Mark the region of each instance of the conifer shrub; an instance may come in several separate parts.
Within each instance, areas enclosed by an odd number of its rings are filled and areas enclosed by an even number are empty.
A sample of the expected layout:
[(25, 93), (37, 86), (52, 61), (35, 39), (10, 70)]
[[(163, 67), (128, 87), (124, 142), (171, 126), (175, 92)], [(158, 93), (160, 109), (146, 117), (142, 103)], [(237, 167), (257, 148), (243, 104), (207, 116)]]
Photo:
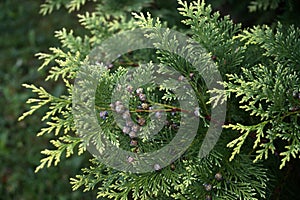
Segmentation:
[[(27, 100), (32, 107), (20, 117), (20, 121), (45, 105), (48, 109), (41, 121), (46, 121), (47, 126), (41, 129), (37, 136), (53, 133), (56, 139), (50, 141), (54, 148), (42, 150), (44, 157), (35, 172), (47, 166), (58, 165), (62, 156), (67, 157), (81, 155), (88, 150), (95, 157), (90, 160), (90, 167), (82, 168), (82, 173), (70, 179), (73, 189), (83, 188), (83, 191), (97, 190), (98, 198), (121, 199), (262, 199), (286, 198), (278, 190), (284, 188), (278, 181), (282, 180), (281, 175), (289, 176), (283, 171), (298, 162), (300, 146), (300, 89), (299, 85), (300, 43), (299, 37), (300, 31), (297, 26), (276, 22), (273, 26), (261, 25), (245, 28), (231, 20), (229, 16), (222, 16), (203, 1), (178, 1), (178, 11), (182, 24), (176, 27), (168, 25), (168, 21), (152, 16), (150, 12), (156, 3), (149, 0), (123, 1), (109, 1), (103, 0), (91, 3), (93, 9), (78, 15), (80, 24), (88, 31), (86, 35), (77, 36), (76, 31), (63, 29), (54, 33), (61, 42), (61, 47), (50, 47), (51, 53), (40, 53), (36, 55), (44, 62), (39, 69), (48, 69), (47, 81), (63, 80), (65, 84), (65, 94), (61, 96), (54, 96), (43, 88), (32, 84), (23, 84), (38, 96)], [(40, 9), (43, 14), (51, 13), (55, 9), (64, 6), (71, 12), (80, 10), (87, 2), (80, 0), (70, 1), (46, 1)], [(257, 1), (250, 4), (250, 11), (269, 8), (274, 9), (279, 6), (280, 1)], [(288, 193), (289, 198), (296, 198), (292, 192)], [(180, 31), (183, 36), (172, 31)], [(148, 41), (151, 45), (143, 45)]]

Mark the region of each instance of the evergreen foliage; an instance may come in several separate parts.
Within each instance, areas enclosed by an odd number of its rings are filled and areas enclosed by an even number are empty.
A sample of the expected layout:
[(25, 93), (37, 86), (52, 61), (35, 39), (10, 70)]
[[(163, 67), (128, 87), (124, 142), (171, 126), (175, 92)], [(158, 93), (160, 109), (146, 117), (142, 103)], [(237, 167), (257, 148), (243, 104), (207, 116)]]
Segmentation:
[[(280, 158), (280, 170), (293, 158), (299, 158), (300, 144), (300, 90), (299, 81), (300, 49), (299, 28), (292, 25), (285, 25), (278, 22), (275, 29), (265, 25), (242, 29), (241, 24), (234, 24), (229, 16), (222, 17), (203, 1), (194, 1), (190, 3), (178, 0), (179, 12), (187, 29), (183, 30), (208, 51), (207, 55), (217, 65), (223, 77), (224, 90), (215, 89), (208, 91), (202, 79), (190, 65), (181, 58), (168, 52), (155, 51), (156, 59), (151, 51), (139, 51), (122, 56), (111, 65), (111, 69), (100, 64), (103, 74), (97, 85), (95, 104), (97, 119), (102, 128), (104, 136), (116, 146), (132, 152), (150, 152), (156, 150), (169, 143), (176, 133), (176, 128), (180, 121), (178, 98), (185, 99), (189, 96), (175, 97), (168, 85), (162, 85), (158, 88), (153, 82), (143, 86), (147, 100), (147, 106), (156, 107), (166, 112), (167, 125), (154, 138), (138, 138), (138, 147), (128, 145), (132, 142), (114, 122), (110, 101), (113, 89), (119, 87), (115, 82), (132, 67), (138, 66), (145, 60), (159, 60), (161, 64), (170, 66), (178, 71), (191, 83), (198, 99), (200, 124), (195, 140), (180, 159), (165, 168), (156, 168), (156, 171), (143, 174), (126, 173), (108, 167), (96, 159), (91, 159), (90, 167), (82, 169), (82, 174), (70, 179), (74, 191), (82, 187), (86, 192), (97, 188), (98, 198), (123, 199), (264, 199), (271, 198), (270, 190), (274, 187), (269, 181), (268, 169), (264, 164), (264, 160), (274, 160), (275, 154)], [(49, 67), (49, 74), (46, 80), (52, 81), (63, 80), (66, 87), (66, 94), (59, 97), (54, 96), (43, 88), (30, 84), (23, 84), (39, 97), (30, 99), (26, 102), (31, 104), (31, 109), (20, 117), (20, 121), (44, 106), (49, 107), (41, 121), (47, 121), (47, 127), (41, 129), (38, 135), (53, 134), (57, 138), (49, 142), (55, 147), (41, 151), (45, 156), (35, 171), (58, 164), (62, 156), (70, 157), (75, 153), (82, 154), (86, 149), (83, 139), (77, 136), (72, 111), (73, 80), (78, 74), (80, 67), (86, 65), (90, 51), (104, 40), (115, 33), (136, 28), (155, 28), (168, 27), (168, 23), (141, 12), (142, 8), (150, 5), (151, 1), (110, 1), (102, 0), (95, 3), (95, 11), (78, 14), (81, 25), (89, 31), (89, 35), (75, 36), (72, 30), (59, 30), (54, 34), (62, 43), (60, 48), (54, 47), (50, 48), (51, 53), (40, 53), (36, 55), (43, 61), (41, 68)], [(222, 135), (214, 149), (204, 158), (198, 158), (198, 152), (210, 122), (211, 106), (224, 103), (228, 102), (228, 114)], [(70, 12), (80, 9), (87, 1), (80, 0), (51, 0), (42, 5), (41, 13), (46, 14), (64, 5)], [(139, 96), (132, 95), (129, 112), (137, 119), (135, 123), (142, 123), (139, 119), (147, 119), (157, 113), (140, 106)], [(279, 1), (269, 1), (265, 4), (258, 0), (252, 10), (277, 6)], [(135, 76), (149, 76), (147, 71), (140, 70)], [(176, 45), (169, 41), (167, 36), (161, 36), (167, 45)], [(152, 124), (143, 127), (145, 131), (151, 132)], [(94, 76), (97, 71), (88, 71), (86, 75)], [(184, 51), (190, 51), (189, 47), (184, 47)], [(149, 63), (148, 68), (153, 68), (153, 64)], [(210, 93), (215, 95), (210, 98)]]
[[(251, 1), (249, 6), (248, 7), (250, 12), (254, 12), (258, 10), (263, 10), (274, 9), (278, 8), (280, 3), (285, 2), (281, 0), (257, 0), (255, 1)], [(287, 4), (291, 5), (292, 4), (292, 0), (288, 0), (287, 3)]]

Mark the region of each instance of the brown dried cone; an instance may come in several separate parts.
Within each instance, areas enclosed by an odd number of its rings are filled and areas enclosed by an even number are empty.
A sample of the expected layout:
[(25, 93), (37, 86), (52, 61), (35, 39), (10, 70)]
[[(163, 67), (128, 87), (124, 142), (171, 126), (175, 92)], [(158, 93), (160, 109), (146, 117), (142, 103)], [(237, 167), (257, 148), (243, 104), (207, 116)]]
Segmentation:
[(157, 171), (161, 170), (161, 166), (159, 164), (155, 164), (154, 167), (155, 170)]
[(146, 103), (142, 103), (141, 105), (144, 110), (145, 108), (145, 110), (149, 108), (149, 105)]
[(138, 142), (137, 140), (132, 139), (130, 142), (130, 146), (137, 146)]
[(139, 118), (138, 120), (138, 124), (141, 126), (145, 125), (146, 121), (144, 118)]
[(170, 166), (170, 168), (173, 172), (174, 171), (176, 167), (174, 163), (173, 162)]
[(204, 187), (206, 191), (211, 191), (212, 189), (212, 185), (210, 184), (206, 184), (208, 183), (204, 184)]
[(132, 131), (130, 132), (129, 133), (129, 137), (132, 138), (136, 138), (137, 136), (136, 132)]
[(144, 94), (139, 94), (139, 99), (142, 101), (146, 101), (146, 95)]
[(216, 55), (214, 55), (210, 58), (214, 61), (217, 59)]
[(134, 158), (130, 156), (128, 156), (127, 159), (128, 162), (130, 163), (134, 162)]
[(223, 178), (221, 173), (219, 172), (215, 174), (215, 178), (217, 181), (221, 181)]

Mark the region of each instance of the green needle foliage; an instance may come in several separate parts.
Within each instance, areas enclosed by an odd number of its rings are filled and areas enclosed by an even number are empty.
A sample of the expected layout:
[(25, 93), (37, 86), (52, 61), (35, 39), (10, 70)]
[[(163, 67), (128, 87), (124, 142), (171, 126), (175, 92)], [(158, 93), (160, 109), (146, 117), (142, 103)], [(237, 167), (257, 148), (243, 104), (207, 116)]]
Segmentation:
[[(256, 1), (251, 1), (249, 6), (248, 7), (250, 12), (254, 12), (258, 10), (263, 10), (274, 9), (278, 8), (280, 3), (285, 2), (282, 0), (254, 0)], [(293, 0), (288, 0), (286, 1), (289, 6), (291, 6)]]
[[(195, 139), (182, 156), (166, 167), (154, 166), (155, 171), (142, 174), (128, 173), (116, 170), (107, 166), (95, 158), (90, 160), (90, 167), (82, 169), (82, 174), (78, 175), (70, 180), (74, 190), (81, 188), (85, 191), (98, 190), (98, 198), (119, 199), (247, 199), (271, 199), (274, 186), (270, 180), (274, 178), (268, 168), (268, 163), (279, 160), (280, 164), (276, 164), (278, 171), (286, 166), (293, 159), (299, 159), (300, 143), (300, 87), (299, 83), (300, 47), (300, 31), (298, 27), (277, 23), (275, 28), (265, 25), (243, 29), (241, 25), (233, 23), (229, 16), (222, 17), (203, 1), (194, 1), (190, 3), (178, 0), (178, 10), (186, 29), (180, 30), (190, 36), (208, 51), (202, 56), (210, 58), (218, 67), (224, 81), (220, 83), (224, 86), (224, 90), (213, 89), (208, 91), (202, 78), (191, 65), (177, 55), (163, 51), (141, 50), (122, 55), (108, 67), (99, 63), (102, 75), (98, 82), (95, 97), (95, 108), (98, 122), (102, 129), (102, 134), (115, 146), (134, 153), (155, 151), (168, 144), (175, 137), (183, 111), (179, 108), (178, 100), (189, 99), (189, 95), (176, 96), (169, 85), (177, 87), (176, 82), (158, 85), (150, 82), (140, 88), (147, 100), (141, 100), (141, 96), (135, 94), (137, 88), (132, 88), (128, 111), (136, 123), (142, 125), (143, 132), (150, 133), (155, 125), (147, 122), (151, 116), (159, 116), (161, 112), (166, 112), (164, 126), (158, 134), (149, 138), (147, 134), (135, 140), (129, 138), (115, 123), (113, 113), (118, 108), (110, 102), (114, 89), (121, 91), (131, 85), (118, 85), (117, 81), (133, 67), (139, 70), (131, 76), (142, 83), (143, 77), (152, 76), (147, 70), (139, 69), (140, 64), (146, 61), (158, 61), (165, 66), (169, 66), (182, 74), (178, 82), (186, 78), (196, 93), (199, 108), (186, 112), (201, 120)], [(38, 135), (53, 134), (57, 138), (50, 141), (54, 148), (41, 151), (45, 156), (35, 171), (58, 164), (62, 156), (69, 157), (75, 154), (81, 155), (87, 148), (83, 138), (78, 136), (72, 111), (72, 96), (74, 92), (74, 80), (81, 66), (87, 65), (91, 50), (113, 34), (137, 28), (168, 28), (168, 22), (163, 22), (149, 13), (145, 14), (143, 9), (151, 10), (154, 2), (147, 0), (139, 0), (133, 1), (101, 0), (88, 3), (84, 0), (48, 0), (41, 7), (41, 14), (47, 14), (61, 7), (67, 8), (69, 12), (78, 11), (88, 5), (93, 5), (93, 10), (78, 15), (80, 24), (87, 30), (87, 35), (75, 36), (74, 31), (63, 29), (54, 34), (61, 42), (61, 47), (53, 47), (49, 49), (51, 53), (40, 53), (36, 55), (44, 62), (39, 69), (48, 68), (49, 72), (46, 81), (64, 80), (66, 91), (64, 95), (56, 97), (41, 87), (30, 84), (23, 84), (38, 96), (27, 101), (31, 105), (31, 109), (20, 117), (21, 121), (42, 107), (47, 106), (48, 110), (42, 120), (47, 122), (47, 127), (42, 128)], [(198, 158), (198, 152), (209, 125), (212, 106), (223, 103), (227, 101), (227, 115), (225, 128), (216, 146), (206, 157)], [(251, 4), (250, 10), (273, 8), (277, 7), (280, 1), (257, 1)], [(176, 47), (176, 43), (169, 39), (168, 35), (161, 35), (164, 45)], [(87, 83), (93, 85), (88, 79), (98, 72), (92, 70), (86, 73)], [(102, 149), (101, 139), (92, 135), (87, 135), (97, 141), (97, 148)], [(154, 69), (154, 64), (149, 62), (146, 69)], [(182, 51), (195, 51), (187, 46)], [(159, 73), (170, 73), (160, 69)]]

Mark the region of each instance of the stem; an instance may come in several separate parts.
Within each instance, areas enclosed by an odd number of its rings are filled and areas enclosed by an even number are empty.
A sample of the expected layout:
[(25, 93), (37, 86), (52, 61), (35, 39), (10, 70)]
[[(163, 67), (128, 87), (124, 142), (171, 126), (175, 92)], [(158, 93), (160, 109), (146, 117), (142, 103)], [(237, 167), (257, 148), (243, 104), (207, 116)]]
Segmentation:
[(172, 111), (180, 111), (188, 113), (192, 112), (190, 111), (179, 108), (175, 106), (172, 106), (167, 104), (163, 104), (156, 102), (152, 102), (154, 101), (149, 100), (149, 104), (150, 103), (154, 105), (159, 105), (165, 107), (170, 108), (172, 109), (167, 109), (165, 110)]

